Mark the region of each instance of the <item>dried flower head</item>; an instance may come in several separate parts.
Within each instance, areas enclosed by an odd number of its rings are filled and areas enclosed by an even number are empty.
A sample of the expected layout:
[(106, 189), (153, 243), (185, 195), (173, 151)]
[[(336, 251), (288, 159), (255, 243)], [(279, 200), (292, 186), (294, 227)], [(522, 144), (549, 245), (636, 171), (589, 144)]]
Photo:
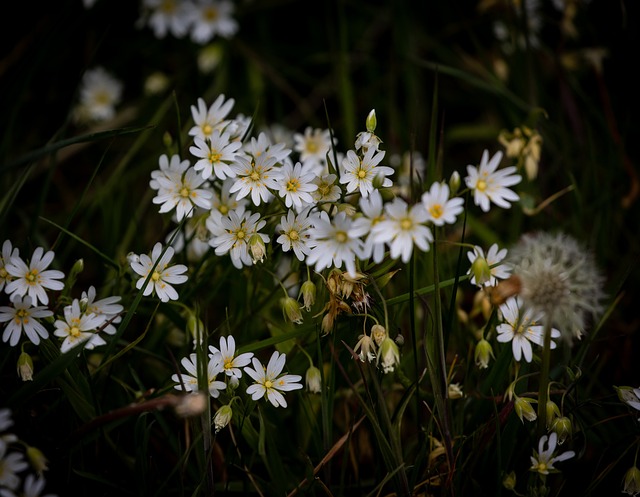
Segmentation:
[(584, 332), (590, 318), (595, 320), (602, 310), (602, 301), (605, 295), (602, 289), (604, 278), (596, 264), (593, 255), (572, 237), (562, 233), (554, 234), (543, 232), (524, 235), (509, 252), (508, 259), (513, 268), (513, 274), (519, 278), (521, 286), (520, 295), (525, 306), (542, 313), (563, 335), (569, 341), (574, 337), (580, 338)]

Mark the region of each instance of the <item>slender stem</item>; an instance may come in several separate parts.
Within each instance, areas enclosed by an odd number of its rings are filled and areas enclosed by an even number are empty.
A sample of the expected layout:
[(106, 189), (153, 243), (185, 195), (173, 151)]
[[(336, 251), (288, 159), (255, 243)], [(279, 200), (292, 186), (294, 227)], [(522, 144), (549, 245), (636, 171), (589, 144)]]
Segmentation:
[(543, 341), (542, 360), (539, 384), (538, 401), (538, 425), (537, 433), (539, 438), (545, 434), (547, 430), (546, 424), (547, 422), (547, 413), (546, 406), (549, 396), (549, 385), (551, 345), (551, 328), (552, 316), (549, 314), (545, 320), (543, 335)]

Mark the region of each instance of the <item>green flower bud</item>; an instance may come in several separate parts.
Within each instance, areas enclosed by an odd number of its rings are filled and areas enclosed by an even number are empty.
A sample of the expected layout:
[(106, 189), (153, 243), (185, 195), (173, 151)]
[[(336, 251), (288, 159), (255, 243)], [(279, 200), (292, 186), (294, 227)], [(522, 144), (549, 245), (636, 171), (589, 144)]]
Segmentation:
[(475, 278), (475, 283), (480, 286), (487, 282), (491, 280), (491, 269), (486, 259), (486, 258), (478, 256), (473, 262), (471, 267), (471, 271)]
[(373, 133), (374, 133), (375, 130), (377, 125), (377, 120), (376, 116), (375, 109), (372, 109), (368, 115), (366, 119), (366, 128), (368, 132)]
[(33, 372), (34, 368), (32, 359), (30, 355), (23, 351), (20, 355), (17, 362), (17, 372), (19, 377), (24, 381), (33, 381)]
[(640, 471), (635, 465), (625, 472), (623, 483), (623, 493), (634, 496), (640, 493)]
[(29, 446), (26, 450), (26, 454), (29, 461), (32, 466), (37, 473), (41, 475), (45, 471), (48, 469), (48, 460), (44, 455), (39, 449), (35, 447)]
[(530, 398), (523, 398), (516, 396), (514, 403), (514, 410), (520, 419), (524, 424), (524, 418), (528, 421), (534, 421), (537, 419), (537, 415), (531, 404), (531, 403), (536, 401)]
[(566, 439), (572, 435), (572, 425), (571, 420), (567, 417), (562, 416), (555, 419), (551, 429), (558, 435), (558, 444), (562, 444)]
[(287, 296), (281, 300), (283, 312), (284, 317), (292, 322), (300, 325), (303, 321), (302, 315), (300, 311), (300, 306), (296, 299)]
[(258, 261), (262, 263), (266, 254), (266, 247), (264, 242), (262, 238), (259, 234), (255, 233), (250, 237), (249, 243), (249, 247), (253, 263), (255, 265)]
[(559, 408), (555, 402), (548, 400), (546, 406), (546, 419), (547, 429), (550, 429), (556, 419), (561, 416)]
[(377, 358), (378, 365), (381, 361), (384, 373), (392, 372), (400, 361), (399, 349), (396, 343), (388, 336), (382, 341)]
[(460, 174), (456, 171), (454, 171), (451, 176), (449, 182), (450, 194), (452, 197), (456, 194), (460, 187), (461, 183), (461, 179)]
[(306, 372), (306, 386), (308, 391), (312, 393), (321, 393), (321, 372), (318, 368), (314, 366), (310, 366)]
[(217, 434), (220, 430), (228, 425), (232, 418), (233, 413), (232, 408), (228, 405), (224, 405), (218, 409), (214, 416), (214, 423), (215, 431)]
[(491, 345), (486, 339), (482, 338), (476, 345), (474, 356), (475, 360), (475, 364), (481, 369), (485, 369), (487, 368), (491, 358), (494, 358), (493, 350)]
[(516, 484), (516, 475), (514, 471), (511, 471), (511, 472), (505, 475), (502, 482), (504, 487), (508, 490), (514, 491)]
[(305, 310), (308, 312), (310, 311), (315, 302), (316, 294), (316, 286), (311, 280), (307, 280), (302, 284), (301, 289), (301, 294), (303, 298), (304, 306)]
[(377, 346), (380, 346), (383, 341), (387, 336), (386, 329), (382, 325), (376, 324), (371, 327), (371, 336), (375, 342)]

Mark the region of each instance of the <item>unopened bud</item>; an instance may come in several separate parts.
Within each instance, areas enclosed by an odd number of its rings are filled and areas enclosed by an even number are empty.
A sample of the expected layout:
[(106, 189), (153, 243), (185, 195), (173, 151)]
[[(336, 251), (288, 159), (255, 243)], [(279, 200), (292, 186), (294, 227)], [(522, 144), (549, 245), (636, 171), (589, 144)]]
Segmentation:
[(483, 338), (476, 344), (475, 352), (474, 354), (475, 364), (481, 369), (486, 369), (490, 361), (494, 356), (491, 344), (487, 340)]
[(640, 493), (640, 470), (634, 464), (625, 474), (623, 482), (623, 493), (634, 496)]
[(461, 179), (460, 174), (456, 171), (454, 171), (451, 176), (449, 182), (450, 195), (453, 197), (456, 194), (460, 187), (461, 183)]
[(560, 444), (564, 443), (565, 440), (572, 435), (572, 425), (571, 421), (568, 417), (562, 416), (555, 419), (551, 429), (557, 434), (558, 438), (558, 443)]
[(530, 398), (523, 398), (516, 396), (514, 403), (514, 409), (520, 420), (524, 423), (525, 418), (528, 421), (533, 421), (537, 419), (537, 415), (531, 404), (531, 403), (536, 401)]
[(548, 400), (546, 404), (546, 419), (547, 429), (550, 429), (556, 419), (561, 416), (559, 408), (555, 402)]
[(366, 128), (368, 132), (373, 133), (374, 133), (375, 130), (377, 125), (377, 120), (376, 116), (375, 109), (372, 109), (368, 115), (366, 119)]
[(514, 491), (516, 484), (516, 474), (513, 470), (511, 472), (505, 475), (502, 482), (503, 486), (508, 490)]
[(283, 312), (285, 318), (296, 324), (301, 324), (303, 321), (302, 315), (300, 311), (300, 306), (296, 299), (289, 297), (284, 297), (281, 301)]
[(306, 280), (301, 287), (301, 292), (303, 299), (305, 311), (309, 312), (310, 311), (315, 302), (316, 292), (316, 285), (310, 280)]
[(464, 397), (463, 393), (462, 388), (459, 383), (453, 383), (448, 385), (448, 398), (451, 399), (459, 399)]
[(48, 470), (48, 460), (44, 455), (39, 449), (35, 447), (29, 446), (26, 450), (26, 454), (29, 461), (31, 465), (40, 476), (44, 471)]
[(391, 338), (387, 336), (380, 345), (377, 360), (378, 358), (378, 364), (382, 362), (383, 371), (385, 374), (393, 371), (400, 360), (399, 350), (397, 345)]
[(232, 408), (228, 405), (224, 405), (218, 409), (214, 416), (214, 423), (215, 431), (217, 434), (220, 430), (228, 425), (232, 418), (233, 413)]
[(321, 393), (321, 372), (318, 368), (314, 366), (310, 366), (306, 372), (306, 386), (308, 391), (312, 393)]
[(33, 372), (34, 368), (32, 359), (30, 355), (23, 351), (20, 355), (17, 362), (17, 372), (19, 377), (24, 381), (33, 381)]
[(258, 261), (262, 263), (266, 254), (266, 247), (264, 242), (262, 238), (259, 234), (255, 233), (250, 237), (249, 243), (249, 247), (253, 263), (255, 265)]
[(385, 328), (382, 325), (376, 324), (372, 326), (371, 331), (371, 336), (375, 342), (377, 346), (380, 346), (383, 340), (387, 337), (387, 333)]
[(483, 257), (477, 256), (473, 262), (471, 267), (471, 271), (474, 276), (476, 285), (482, 286), (491, 279), (491, 270), (487, 260)]

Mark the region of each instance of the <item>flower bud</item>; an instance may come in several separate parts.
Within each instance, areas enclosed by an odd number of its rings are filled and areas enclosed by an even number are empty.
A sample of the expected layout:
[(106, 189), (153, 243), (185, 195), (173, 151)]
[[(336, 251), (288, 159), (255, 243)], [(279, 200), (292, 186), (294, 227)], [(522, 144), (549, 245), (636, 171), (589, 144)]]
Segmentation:
[(79, 274), (83, 271), (84, 267), (84, 263), (83, 259), (78, 259), (73, 265), (68, 275), (65, 284), (65, 288), (69, 289), (73, 287), (76, 281)]
[(558, 444), (562, 444), (566, 439), (572, 435), (572, 425), (571, 420), (567, 417), (562, 416), (555, 419), (551, 429), (558, 435)]
[(17, 362), (17, 372), (19, 377), (24, 381), (33, 381), (33, 372), (34, 368), (32, 359), (30, 355), (23, 351), (20, 355)]
[(255, 233), (250, 237), (249, 243), (249, 247), (253, 263), (255, 265), (258, 261), (262, 263), (266, 254), (266, 247), (264, 242), (262, 238), (259, 234)]
[(222, 58), (223, 52), (222, 46), (217, 43), (213, 43), (206, 46), (199, 51), (197, 58), (197, 65), (200, 72), (204, 74), (208, 74), (217, 68)]
[(514, 402), (514, 408), (516, 413), (522, 422), (524, 423), (524, 418), (528, 421), (534, 421), (537, 419), (537, 415), (530, 402), (535, 402), (535, 400), (530, 398), (522, 398), (517, 396)]
[(31, 465), (40, 476), (44, 471), (48, 470), (48, 460), (44, 455), (39, 449), (35, 447), (29, 446), (26, 450), (26, 454), (29, 461)]
[(625, 474), (623, 482), (623, 493), (634, 496), (640, 493), (640, 470), (635, 465), (629, 469)]
[(380, 173), (379, 173), (373, 178), (372, 182), (373, 188), (378, 189), (380, 189), (384, 187), (384, 185), (386, 178), (384, 174)]
[(299, 304), (296, 299), (288, 296), (281, 300), (282, 307), (285, 318), (296, 324), (302, 324), (303, 320)]
[(502, 482), (504, 487), (508, 490), (514, 491), (516, 484), (516, 474), (513, 470), (511, 472), (505, 475)]
[(385, 374), (393, 371), (398, 363), (399, 365), (400, 359), (399, 350), (397, 345), (388, 335), (380, 345), (377, 359), (378, 365), (382, 359), (382, 366)]
[(494, 358), (494, 356), (491, 344), (483, 337), (476, 345), (474, 356), (475, 360), (475, 364), (481, 369), (485, 369), (487, 368), (491, 358)]
[(548, 400), (546, 404), (546, 419), (547, 429), (550, 429), (556, 419), (561, 416), (560, 410), (555, 402)]
[(451, 399), (459, 399), (464, 397), (463, 393), (462, 388), (459, 383), (453, 383), (448, 385), (448, 398)]
[(451, 176), (449, 182), (450, 195), (453, 197), (456, 194), (460, 187), (461, 183), (461, 179), (460, 174), (456, 171), (454, 171)]
[(220, 430), (228, 425), (232, 418), (233, 413), (232, 408), (228, 405), (224, 405), (218, 409), (214, 416), (214, 423), (215, 431), (217, 434)]
[(372, 109), (368, 115), (366, 119), (366, 128), (368, 132), (373, 133), (374, 133), (375, 130), (377, 125), (377, 120), (376, 116), (375, 109)]
[(376, 324), (372, 326), (371, 331), (371, 336), (375, 342), (377, 346), (380, 346), (383, 340), (387, 337), (387, 333), (385, 328), (378, 324)]
[(486, 259), (486, 258), (478, 256), (473, 262), (471, 267), (471, 271), (475, 278), (475, 284), (482, 286), (491, 279), (491, 269)]
[(314, 366), (310, 366), (306, 372), (306, 386), (308, 391), (312, 393), (321, 393), (321, 373), (319, 369)]
[(301, 292), (303, 299), (305, 311), (309, 312), (310, 311), (315, 302), (316, 292), (316, 286), (311, 280), (307, 280), (302, 284), (301, 288)]

